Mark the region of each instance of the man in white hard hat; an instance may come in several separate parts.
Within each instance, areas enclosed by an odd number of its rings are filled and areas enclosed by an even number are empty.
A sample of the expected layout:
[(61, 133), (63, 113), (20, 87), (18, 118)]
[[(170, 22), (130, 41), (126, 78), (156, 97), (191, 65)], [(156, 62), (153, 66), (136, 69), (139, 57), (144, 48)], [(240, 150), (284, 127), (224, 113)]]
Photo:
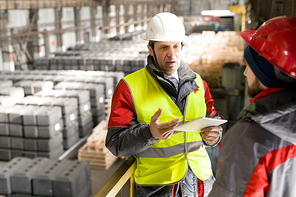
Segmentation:
[(173, 131), (179, 124), (206, 116), (220, 118), (213, 106), (213, 100), (206, 83), (181, 60), (182, 54), (182, 46), (186, 36), (184, 26), (178, 17), (170, 13), (159, 13), (151, 19), (148, 25), (144, 39), (150, 42), (147, 46), (150, 53), (147, 66), (123, 78), (116, 87), (112, 100), (111, 112), (108, 125), (108, 133), (106, 139), (106, 147), (117, 157), (134, 155), (137, 161), (137, 167), (134, 174), (135, 186), (135, 196), (207, 196), (212, 186), (214, 179), (212, 173), (211, 162), (204, 146), (216, 146), (220, 141), (222, 136), (221, 127), (216, 126), (204, 128), (200, 132), (187, 132)]

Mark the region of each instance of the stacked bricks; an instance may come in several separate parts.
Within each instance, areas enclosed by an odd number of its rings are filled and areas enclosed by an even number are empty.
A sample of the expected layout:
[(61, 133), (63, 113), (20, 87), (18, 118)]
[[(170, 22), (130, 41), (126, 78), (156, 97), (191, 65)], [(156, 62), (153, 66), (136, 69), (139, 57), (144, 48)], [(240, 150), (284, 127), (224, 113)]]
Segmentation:
[[(56, 89), (48, 91), (41, 91), (35, 94), (34, 96), (39, 96), (43, 98), (45, 97), (62, 98), (67, 98), (69, 99), (74, 98), (77, 100), (78, 104), (78, 115), (77, 119), (79, 127), (79, 137), (83, 137), (91, 133), (92, 132), (93, 124), (91, 108), (90, 93), (91, 92), (82, 88), (80, 89), (82, 90), (67, 90), (66, 91), (64, 87), (60, 90)], [(70, 125), (65, 125), (65, 127), (63, 131), (63, 135), (64, 139), (70, 137), (67, 126), (68, 127), (70, 127), (72, 123), (68, 124)]]
[(120, 72), (124, 72), (125, 75), (131, 73), (140, 69), (146, 66), (147, 62), (147, 56), (149, 53), (147, 49), (147, 43), (140, 40), (121, 40), (115, 41), (91, 43), (76, 46), (73, 50), (64, 52), (57, 52), (51, 55), (54, 57), (45, 57), (36, 59), (35, 64), (37, 69), (44, 70), (71, 70), (78, 69), (76, 70), (99, 71), (106, 71), (111, 72), (115, 71)]
[(0, 169), (0, 194), (6, 195), (15, 194), (23, 195), (46, 196), (75, 197), (87, 197), (91, 195), (91, 191), (90, 166), (88, 162), (82, 161), (60, 160), (56, 160), (39, 157), (32, 159), (21, 157), (16, 157), (8, 162), (4, 167)]
[(47, 97), (31, 96), (27, 96), (22, 99), (18, 100), (17, 104), (21, 105), (30, 106), (54, 106), (59, 107), (61, 108), (62, 118), (61, 116), (63, 123), (61, 128), (63, 135), (63, 145), (64, 149), (68, 149), (73, 145), (79, 140), (79, 133), (78, 128), (79, 130), (78, 117), (78, 108), (77, 99), (75, 98), (65, 98)]
[(0, 155), (0, 160), (8, 161), (17, 156), (25, 156), (31, 158), (39, 156), (41, 157), (56, 158), (60, 156), (63, 152), (62, 135), (61, 130), (63, 126), (61, 107), (43, 106), (33, 106), (15, 105), (13, 106), (0, 106)]

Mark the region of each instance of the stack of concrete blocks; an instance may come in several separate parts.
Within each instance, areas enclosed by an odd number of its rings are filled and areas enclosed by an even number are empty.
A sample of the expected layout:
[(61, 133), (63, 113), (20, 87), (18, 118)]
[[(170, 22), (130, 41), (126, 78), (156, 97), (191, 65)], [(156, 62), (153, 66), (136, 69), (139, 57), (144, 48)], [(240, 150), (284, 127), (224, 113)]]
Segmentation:
[(21, 101), (20, 99), (17, 104), (23, 105), (34, 106), (48, 106), (59, 107), (61, 110), (62, 128), (61, 126), (62, 134), (62, 139), (63, 147), (65, 150), (70, 148), (73, 145), (79, 140), (79, 133), (78, 128), (79, 130), (78, 115), (78, 103), (76, 98), (62, 98), (50, 97), (30, 96), (26, 96), (28, 97), (24, 97)]
[(90, 111), (92, 115), (92, 117), (93, 125), (97, 125), (101, 120), (105, 119), (104, 108), (105, 95), (104, 86), (103, 84), (84, 83), (80, 82), (61, 82), (56, 85), (55, 85), (54, 89), (61, 90), (72, 90), (83, 91), (87, 90), (89, 93), (90, 107)]
[(58, 158), (63, 152), (62, 136), (61, 129), (63, 124), (61, 111), (61, 107), (35, 106), (16, 105), (12, 106), (0, 106), (0, 119), (1, 123), (0, 134), (1, 136), (0, 141), (0, 160), (4, 160), (7, 161), (18, 156), (24, 156), (32, 158), (39, 156), (41, 157), (54, 158)]
[[(48, 97), (65, 98), (73, 98), (77, 99), (78, 105), (78, 117), (77, 119), (79, 127), (79, 137), (83, 137), (91, 133), (93, 128), (93, 122), (91, 108), (90, 93), (91, 92), (82, 87), (80, 88), (76, 88), (80, 90), (71, 90), (67, 89), (66, 91), (64, 87), (61, 89), (55, 89), (48, 91), (41, 91), (35, 94), (34, 96)], [(63, 135), (65, 139), (66, 137), (67, 139), (68, 135), (67, 129), (64, 129)], [(65, 82), (60, 82), (63, 83)]]
[(148, 52), (147, 43), (142, 41), (135, 41), (121, 40), (119, 41), (113, 41), (94, 43), (89, 43), (84, 45), (76, 46), (73, 51), (59, 52), (52, 54), (55, 56), (48, 58), (44, 57), (39, 59), (35, 62), (37, 69), (60, 70), (73, 70), (75, 69), (80, 70), (109, 71), (107, 72), (118, 71), (123, 72), (126, 74), (133, 72), (142, 68), (146, 65)]
[(23, 196), (47, 196), (80, 197), (89, 197), (92, 192), (92, 186), (90, 172), (90, 166), (88, 162), (83, 161), (59, 160), (49, 159), (41, 157), (37, 157), (33, 159), (22, 157), (16, 157), (8, 162), (4, 167), (0, 169), (0, 194), (4, 195)]
[[(22, 87), (26, 96), (35, 94), (35, 93), (43, 90), (46, 91), (52, 89), (54, 84), (53, 83), (52, 81), (40, 81), (26, 80), (22, 80), (13, 84), (13, 86), (18, 87)], [(31, 75), (30, 75), (28, 76), (33, 76)]]

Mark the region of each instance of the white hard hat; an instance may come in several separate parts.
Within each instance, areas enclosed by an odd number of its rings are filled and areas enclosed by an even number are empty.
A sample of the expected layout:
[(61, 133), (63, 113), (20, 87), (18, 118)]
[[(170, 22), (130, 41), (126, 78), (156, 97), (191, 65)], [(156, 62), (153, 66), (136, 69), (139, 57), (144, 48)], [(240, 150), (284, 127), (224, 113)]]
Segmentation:
[(149, 22), (146, 30), (146, 34), (143, 38), (144, 40), (149, 41), (178, 41), (182, 42), (186, 39), (184, 26), (181, 20), (175, 15), (171, 13), (165, 12), (164, 13), (160, 13), (155, 15)]

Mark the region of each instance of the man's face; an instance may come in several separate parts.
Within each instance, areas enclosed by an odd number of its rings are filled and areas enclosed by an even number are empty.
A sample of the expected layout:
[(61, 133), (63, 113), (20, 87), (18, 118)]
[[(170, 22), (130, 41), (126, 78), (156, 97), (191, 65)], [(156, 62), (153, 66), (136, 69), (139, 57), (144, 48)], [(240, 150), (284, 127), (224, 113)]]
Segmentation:
[(245, 67), (244, 75), (246, 76), (247, 80), (247, 87), (248, 85), (247, 93), (249, 97), (253, 98), (260, 92), (267, 87), (262, 84), (255, 75), (247, 63), (246, 69)]
[[(169, 76), (173, 74), (179, 67), (182, 54), (181, 47), (182, 49), (181, 42), (165, 41), (159, 41), (154, 43), (154, 49), (158, 65), (155, 65), (158, 69), (162, 71)], [(148, 48), (150, 53), (154, 58), (155, 63), (155, 58), (151, 46), (147, 46)]]

